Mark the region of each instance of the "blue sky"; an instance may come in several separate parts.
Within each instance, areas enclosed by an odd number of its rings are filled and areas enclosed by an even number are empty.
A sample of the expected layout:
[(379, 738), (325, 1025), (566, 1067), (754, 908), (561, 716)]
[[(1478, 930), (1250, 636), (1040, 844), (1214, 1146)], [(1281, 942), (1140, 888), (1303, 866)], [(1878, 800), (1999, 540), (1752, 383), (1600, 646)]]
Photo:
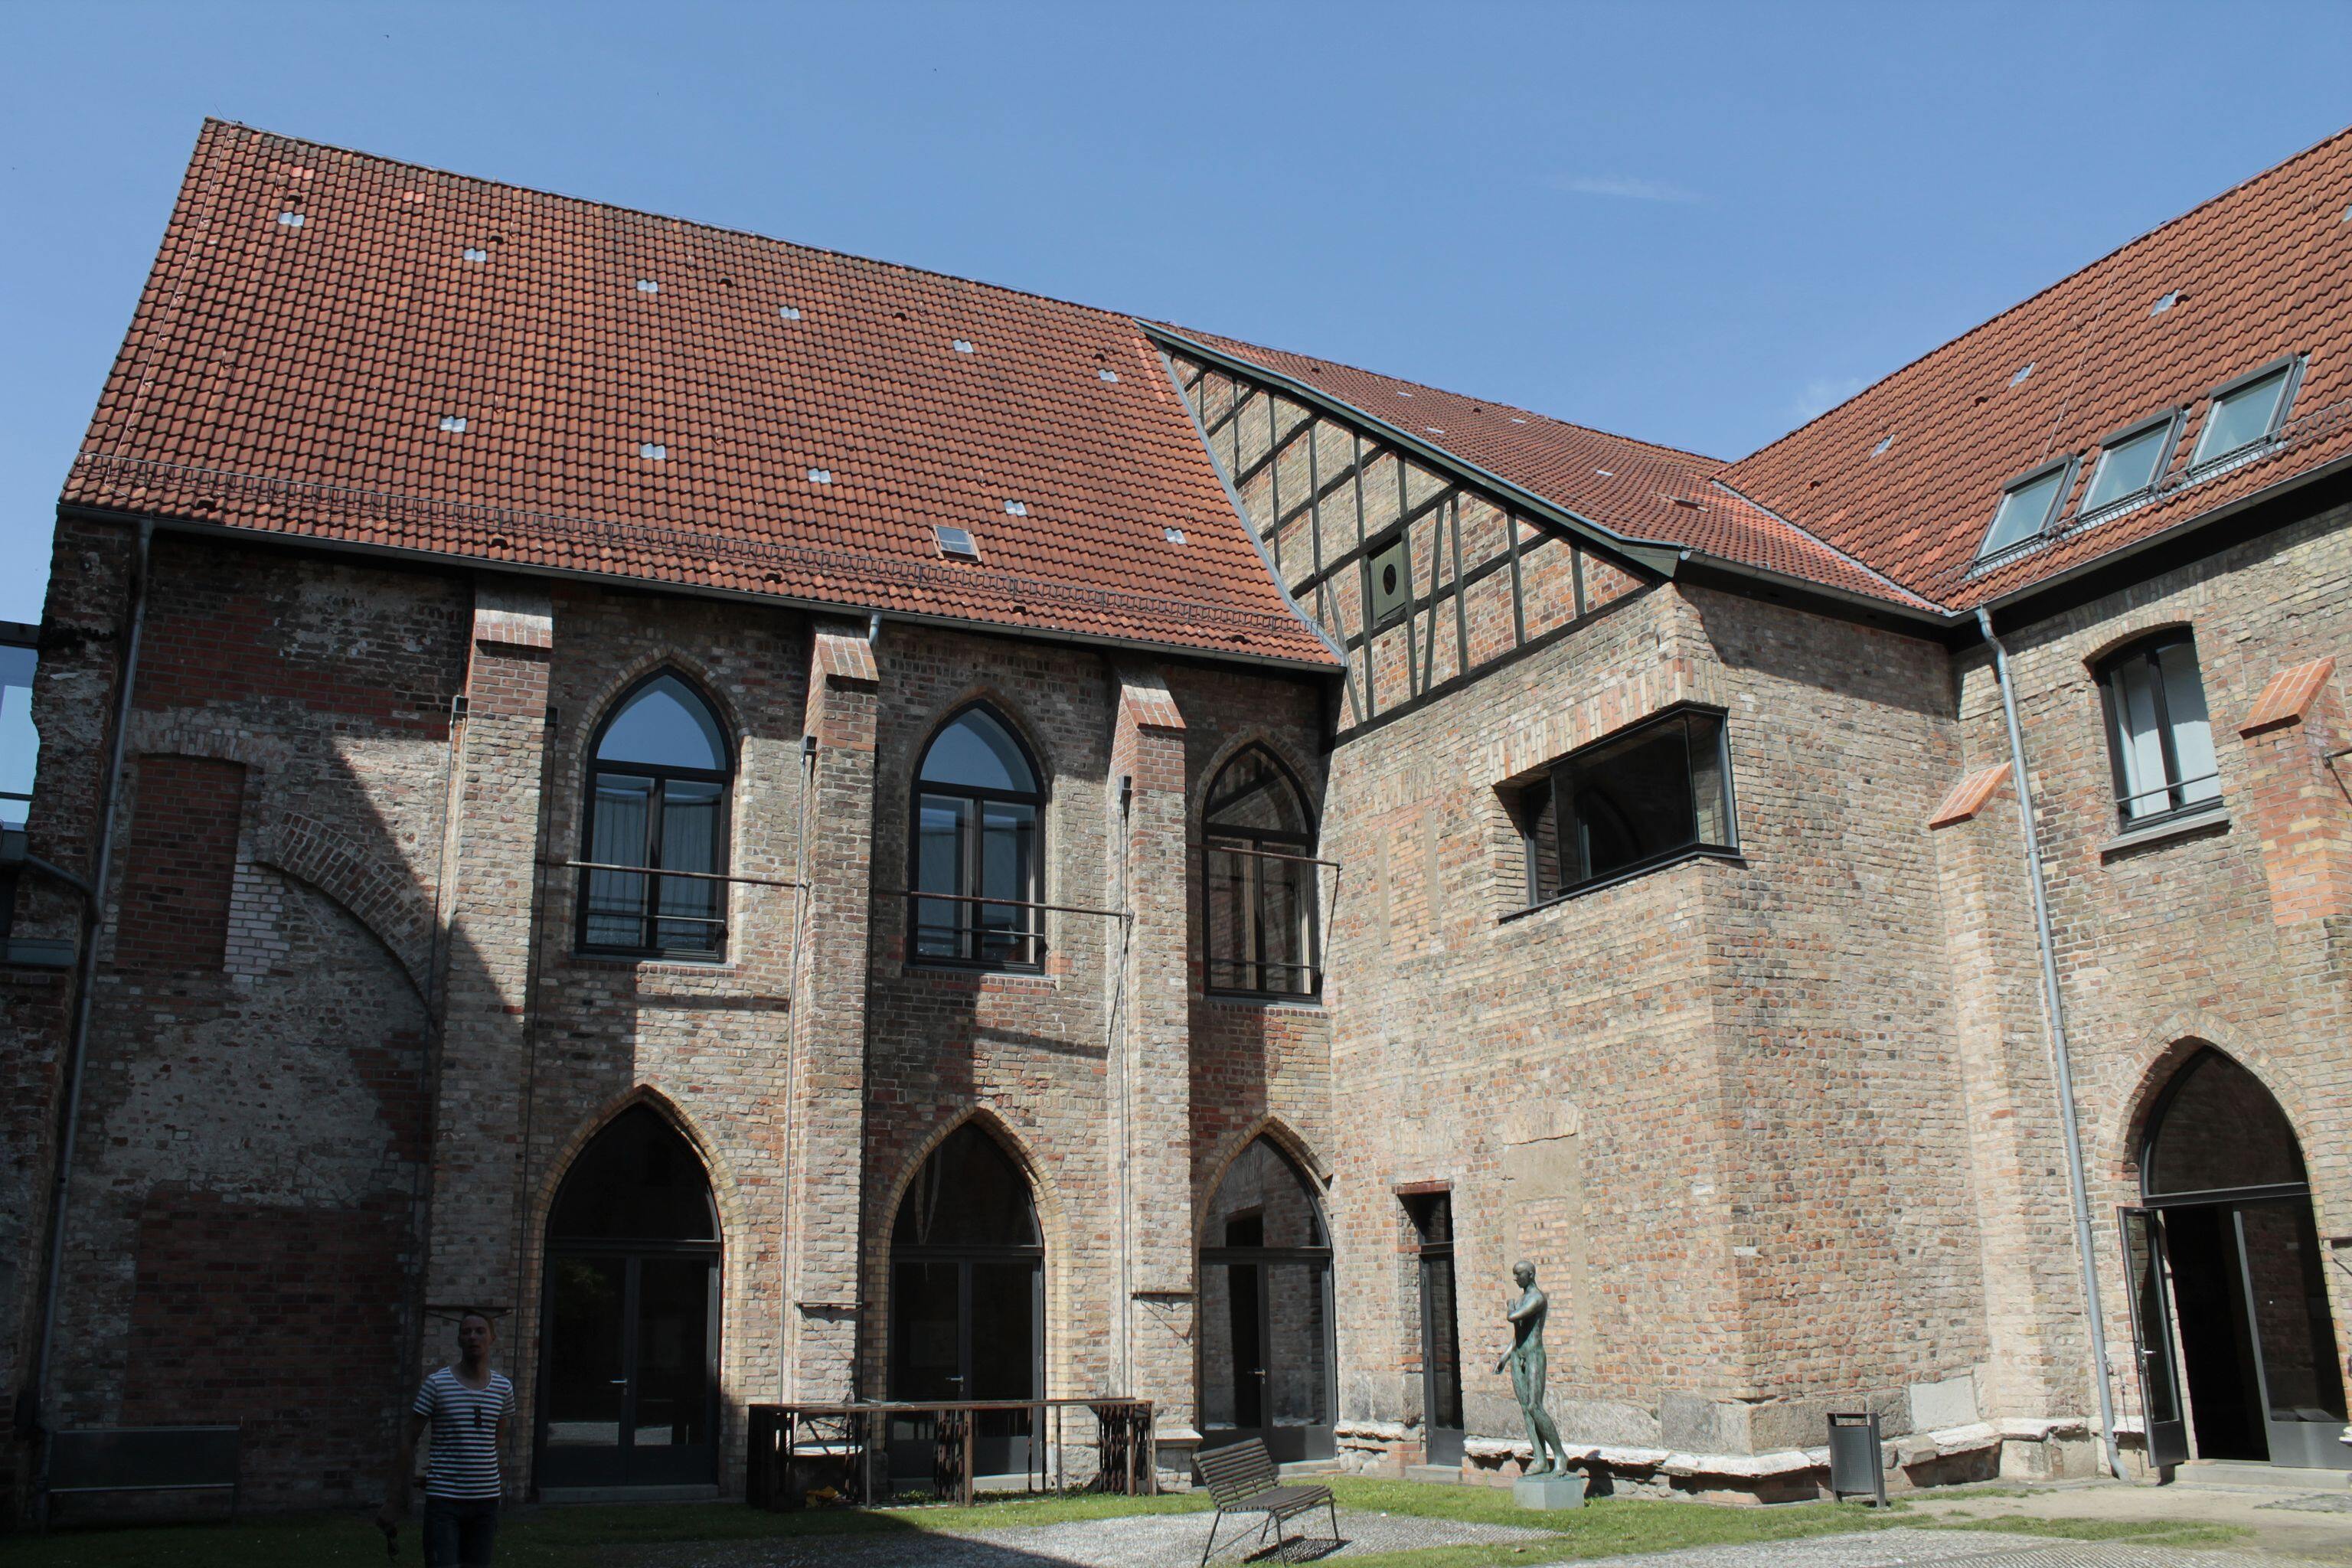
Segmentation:
[(2352, 121), (2352, 5), (702, 5), (663, 0), (621, 5), (13, 4), (0, 18), (0, 618), (38, 618), (55, 497), (142, 281), (200, 119), (207, 113), (374, 153), (983, 279), (1307, 352), (1725, 457), (1739, 455), (2095, 256)]

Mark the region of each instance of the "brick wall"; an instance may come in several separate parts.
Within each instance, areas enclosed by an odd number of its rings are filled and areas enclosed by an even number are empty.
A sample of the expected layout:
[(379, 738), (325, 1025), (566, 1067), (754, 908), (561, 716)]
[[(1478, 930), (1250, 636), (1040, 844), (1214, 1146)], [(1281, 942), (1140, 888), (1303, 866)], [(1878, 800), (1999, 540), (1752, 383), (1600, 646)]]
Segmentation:
[(236, 849), (246, 770), (236, 763), (194, 757), (150, 755), (139, 758), (135, 776), (136, 802), (125, 837), (122, 895), (116, 911), (114, 960), (123, 968), (170, 971), (219, 968), (226, 958), (232, 896), (236, 879)]

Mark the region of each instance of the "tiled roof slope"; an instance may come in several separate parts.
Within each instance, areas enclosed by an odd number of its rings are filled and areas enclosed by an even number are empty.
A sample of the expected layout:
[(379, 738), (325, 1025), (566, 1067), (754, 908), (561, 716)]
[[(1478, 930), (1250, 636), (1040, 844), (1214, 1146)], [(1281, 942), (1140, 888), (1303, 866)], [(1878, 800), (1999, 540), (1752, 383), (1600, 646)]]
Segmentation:
[[(64, 493), (64, 501), (478, 561), (597, 573), (1327, 666), (1329, 651), (1282, 598), (1234, 510), (1154, 348), (1129, 318), (1001, 289), (206, 122), (138, 311)], [(970, 529), (983, 562), (942, 561), (931, 525)]]
[(1713, 480), (1726, 466), (1718, 459), (1587, 428), (1528, 411), (1329, 362), (1171, 325), (1171, 333), (1290, 379), (1366, 413), (1518, 488), (1624, 537), (1686, 548), (1740, 566), (1768, 571), (1912, 608), (1928, 608), (1926, 601)]
[[(1729, 484), (1916, 591), (1958, 609), (1983, 603), (2352, 453), (2352, 131), (2345, 131), (2132, 242), (1910, 365), (1724, 472)], [(2086, 450), (2136, 417), (2197, 400), (2228, 378), (2291, 353), (2309, 358), (2283, 438), (2254, 460), (2186, 484), (2181, 472), (2209, 405), (2198, 400), (2174, 454), (2166, 489), (2151, 503), (2082, 529), (2070, 522), (2091, 465), (2083, 463), (2053, 541), (1980, 570), (1973, 561), (2004, 485), (2043, 460)], [(2176, 290), (2178, 302), (2152, 314), (2157, 300)]]

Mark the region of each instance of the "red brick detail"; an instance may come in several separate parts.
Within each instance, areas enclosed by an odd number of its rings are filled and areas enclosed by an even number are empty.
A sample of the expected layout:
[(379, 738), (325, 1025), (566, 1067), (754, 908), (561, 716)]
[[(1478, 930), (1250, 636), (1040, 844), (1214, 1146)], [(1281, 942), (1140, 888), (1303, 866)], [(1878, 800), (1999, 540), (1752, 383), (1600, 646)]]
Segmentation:
[(217, 969), (224, 963), (245, 772), (239, 763), (183, 756), (150, 755), (139, 761), (136, 805), (126, 845), (124, 875), (118, 910), (116, 961), (123, 968), (175, 971)]
[(2263, 731), (2303, 721), (2333, 671), (2336, 661), (2332, 657), (2324, 657), (2282, 670), (2273, 676), (2258, 697), (2248, 718), (2238, 732), (2243, 737), (2251, 737)]
[(386, 1351), (399, 1342), (406, 1225), (400, 1199), (361, 1209), (309, 1209), (247, 1205), (172, 1184), (152, 1190), (141, 1209), (121, 1418), (125, 1426), (243, 1421), (247, 1497), (373, 1501), (379, 1495), (399, 1361)]
[(862, 637), (831, 632), (818, 632), (814, 639), (814, 662), (824, 677), (831, 680), (852, 680), (871, 684), (878, 682), (878, 671), (870, 642)]
[(1981, 811), (1993, 794), (2009, 777), (2011, 765), (2005, 762), (1993, 766), (1973, 771), (1956, 783), (1927, 820), (1929, 829), (1938, 829), (1970, 820)]
[[(2295, 683), (2308, 691), (2299, 700), (2290, 692), (2284, 700), (2298, 703), (2291, 717), (2252, 734), (2245, 743), (2251, 822), (2260, 839), (2273, 921), (2282, 927), (2352, 912), (2352, 809), (2328, 754), (2341, 745), (2345, 726), (2343, 710), (2322, 673)], [(2281, 683), (2333, 662), (2324, 658), (2274, 677), (2256, 704), (2256, 713), (2263, 711)]]

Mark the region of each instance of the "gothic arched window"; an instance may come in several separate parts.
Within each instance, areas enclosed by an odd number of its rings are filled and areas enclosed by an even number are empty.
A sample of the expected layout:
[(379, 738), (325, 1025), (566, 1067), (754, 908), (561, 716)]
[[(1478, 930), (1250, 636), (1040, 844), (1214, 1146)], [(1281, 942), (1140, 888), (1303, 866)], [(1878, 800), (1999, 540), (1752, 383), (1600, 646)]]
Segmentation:
[(596, 868), (583, 870), (579, 940), (583, 949), (646, 956), (719, 957), (724, 951), (726, 836), (732, 767), (730, 749), (709, 703), (678, 675), (664, 670), (637, 684), (618, 702), (598, 731), (591, 753), (583, 859)]
[(1043, 943), (1035, 908), (1042, 879), (1042, 832), (1045, 795), (1036, 765), (1008, 727), (984, 706), (963, 709), (932, 739), (923, 756), (914, 791), (910, 952), (918, 960), (1007, 966), (1039, 964)]
[(1204, 816), (1207, 949), (1205, 984), (1212, 990), (1301, 997), (1318, 995), (1320, 977), (1316, 926), (1315, 826), (1301, 793), (1285, 768), (1264, 747), (1250, 746), (1227, 762), (1211, 786)]

